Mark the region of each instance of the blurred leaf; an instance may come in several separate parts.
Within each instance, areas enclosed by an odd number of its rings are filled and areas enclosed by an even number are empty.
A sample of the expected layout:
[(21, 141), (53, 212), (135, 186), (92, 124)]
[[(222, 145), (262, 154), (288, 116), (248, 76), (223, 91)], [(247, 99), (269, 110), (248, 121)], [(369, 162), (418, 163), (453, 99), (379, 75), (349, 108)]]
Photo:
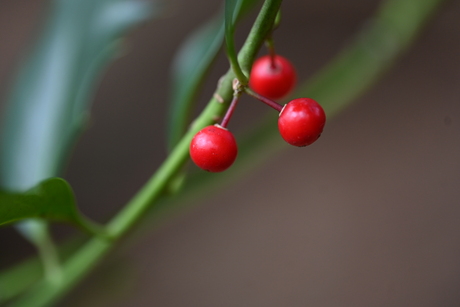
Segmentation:
[(36, 218), (40, 218), (57, 221), (68, 222), (80, 227), (86, 231), (93, 234), (101, 234), (100, 228), (80, 214), (77, 208), (73, 192), (69, 184), (64, 180), (60, 178), (51, 178), (40, 183), (40, 184), (24, 193), (16, 193), (0, 192), (0, 225), (4, 225), (25, 219)]
[[(47, 21), (37, 42), (28, 58), (21, 69), (10, 97), (3, 130), (0, 161), (0, 185), (5, 189), (11, 191), (25, 191), (45, 179), (59, 175), (63, 164), (77, 137), (83, 129), (88, 116), (88, 108), (95, 85), (106, 66), (118, 53), (121, 35), (132, 26), (148, 18), (153, 11), (151, 3), (138, 0), (54, 0), (51, 4)], [(21, 233), (38, 247), (39, 251), (52, 251), (53, 247), (45, 223), (38, 221), (23, 221)], [(32, 229), (40, 223), (43, 236), (37, 241)], [(43, 259), (47, 262), (51, 263), (51, 259)]]
[(187, 128), (193, 103), (196, 99), (202, 83), (211, 65), (215, 59), (222, 45), (224, 29), (223, 24), (223, 18), (220, 16), (211, 20), (192, 34), (184, 43), (176, 56), (173, 66), (173, 70), (172, 101), (169, 124), (169, 149), (171, 150), (180, 139)]
[[(118, 55), (121, 35), (132, 26), (146, 19), (153, 12), (151, 3), (137, 0), (53, 0), (49, 6), (50, 10), (41, 34), (27, 61), (23, 64), (10, 97), (3, 131), (0, 162), (0, 185), (8, 191), (26, 191), (44, 179), (58, 175), (62, 165), (76, 137), (83, 129), (87, 117), (89, 102), (97, 81), (108, 63)], [(27, 196), (2, 192), (0, 204), (0, 224), (29, 217), (42, 217), (73, 222), (91, 232), (98, 231), (93, 225), (78, 214), (71, 193), (72, 202), (64, 202), (64, 207), (55, 207), (51, 202), (50, 195), (45, 196), (37, 207), (28, 202), (34, 193), (30, 192)], [(20, 224), (19, 230), (38, 248), (45, 266), (57, 268), (58, 263), (50, 257), (55, 252), (44, 221), (26, 220)], [(55, 196), (65, 198), (65, 190), (46, 185), (38, 189), (45, 189), (46, 193), (62, 193)], [(12, 209), (8, 202), (14, 200), (16, 207)], [(12, 290), (2, 287), (1, 292)], [(41, 229), (38, 237), (36, 229)]]
[[(203, 25), (191, 34), (187, 40), (183, 43), (175, 57), (172, 69), (172, 98), (168, 124), (168, 146), (170, 150), (172, 149), (184, 134), (190, 122), (190, 115), (198, 94), (214, 60), (215, 60), (222, 45), (224, 36), (224, 16), (221, 14), (210, 20)], [(253, 7), (260, 0), (242, 0), (237, 13), (239, 19)]]
[(54, 0), (44, 30), (36, 45), (21, 70), (9, 101), (3, 133), (2, 146), (2, 154), (0, 162), (0, 183), (5, 189), (15, 191), (24, 191), (35, 185), (43, 179), (55, 176), (59, 173), (62, 165), (75, 138), (84, 127), (87, 117), (89, 102), (97, 81), (106, 65), (117, 55), (120, 43), (119, 38), (128, 28), (145, 19), (152, 13), (152, 5), (145, 1), (135, 0)]

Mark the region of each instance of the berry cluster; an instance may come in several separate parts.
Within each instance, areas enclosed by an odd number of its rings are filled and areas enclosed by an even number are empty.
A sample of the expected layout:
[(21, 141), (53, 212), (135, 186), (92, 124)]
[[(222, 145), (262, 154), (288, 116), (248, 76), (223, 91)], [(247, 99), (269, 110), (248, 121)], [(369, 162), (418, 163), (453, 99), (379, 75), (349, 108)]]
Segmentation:
[[(314, 100), (310, 98), (297, 98), (282, 106), (271, 99), (279, 99), (289, 94), (296, 82), (296, 73), (291, 63), (286, 59), (278, 55), (261, 57), (255, 62), (249, 78), (249, 87), (243, 87), (245, 92), (273, 108), (279, 112), (278, 129), (283, 139), (289, 144), (300, 147), (309, 145), (316, 141), (322, 133), (326, 119), (325, 113), (321, 106)], [(192, 140), (190, 146), (190, 156), (196, 165), (209, 172), (222, 172), (232, 165), (236, 158), (238, 150), (235, 139), (226, 127), (238, 100), (239, 92), (237, 92), (221, 124), (208, 126), (199, 131)]]

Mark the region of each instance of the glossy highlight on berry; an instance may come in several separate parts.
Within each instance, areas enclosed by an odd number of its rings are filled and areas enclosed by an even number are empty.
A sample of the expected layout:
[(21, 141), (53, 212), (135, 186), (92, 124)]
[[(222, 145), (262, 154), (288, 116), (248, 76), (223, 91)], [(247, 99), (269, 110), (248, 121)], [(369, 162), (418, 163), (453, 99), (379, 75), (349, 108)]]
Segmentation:
[(222, 172), (232, 165), (236, 158), (238, 150), (234, 135), (226, 129), (219, 125), (212, 125), (204, 128), (195, 135), (190, 144), (190, 149), (189, 149), (191, 158), (198, 167), (210, 172)]
[(257, 93), (270, 99), (280, 99), (288, 95), (295, 86), (297, 78), (295, 70), (292, 64), (285, 58), (276, 54), (273, 59), (269, 54), (256, 60), (252, 68), (249, 80), (249, 85), (251, 89)]
[(316, 101), (310, 98), (298, 98), (287, 103), (281, 112), (278, 121), (278, 126), (280, 134), (286, 142), (292, 145), (301, 147), (309, 145), (316, 141), (320, 136), (325, 125), (326, 117), (324, 110)]

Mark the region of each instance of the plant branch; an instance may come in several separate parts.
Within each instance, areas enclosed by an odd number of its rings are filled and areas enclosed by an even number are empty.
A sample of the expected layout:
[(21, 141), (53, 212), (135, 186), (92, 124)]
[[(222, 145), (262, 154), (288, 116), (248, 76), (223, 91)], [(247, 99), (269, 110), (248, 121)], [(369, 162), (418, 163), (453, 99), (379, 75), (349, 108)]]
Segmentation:
[[(98, 238), (93, 238), (70, 258), (63, 266), (63, 281), (58, 285), (53, 284), (46, 280), (42, 280), (31, 290), (12, 305), (17, 307), (31, 306), (36, 307), (49, 305), (61, 296), (89, 272), (104, 255), (114, 246), (116, 241), (126, 234), (144, 214), (146, 211), (161, 194), (163, 190), (188, 159), (188, 150), (189, 144), (194, 135), (202, 128), (212, 123), (216, 117), (221, 117), (228, 104), (219, 103), (215, 96), (221, 97), (226, 102), (231, 100), (233, 93), (232, 83), (235, 75), (231, 68), (224, 76), (214, 96), (189, 130), (176, 146), (169, 156), (152, 177), (134, 197), (109, 223), (107, 227), (109, 233), (115, 240), (109, 241)], [(239, 54), (239, 59), (242, 69), (249, 71), (256, 55), (273, 23), (282, 0), (266, 0)]]
[(246, 87), (244, 90), (247, 94), (253, 97), (267, 105), (274, 109), (278, 112), (281, 112), (284, 106), (270, 99), (258, 94), (250, 89), (251, 88)]
[[(357, 40), (339, 55), (311, 81), (301, 86), (294, 96), (309, 96), (321, 101), (329, 118), (335, 116), (381, 77), (389, 69), (391, 65), (414, 40), (426, 22), (433, 14), (438, 6), (448, 0), (391, 0), (384, 2), (376, 17), (372, 19), (372, 23), (357, 36)], [(269, 118), (263, 122), (243, 142), (240, 147), (238, 164), (228, 170), (226, 175), (217, 179), (202, 173), (195, 175), (183, 192), (171, 202), (156, 208), (150, 213), (156, 217), (174, 207), (184, 206), (183, 200), (203, 194), (203, 186), (213, 190), (237, 178), (263, 163), (276, 152), (283, 148), (283, 142), (277, 140), (276, 125), (273, 125), (273, 113)], [(62, 286), (54, 288), (43, 280), (22, 301), (18, 301), (14, 306), (44, 306), (55, 300), (86, 274), (113, 246), (99, 239), (93, 239), (82, 248), (70, 260), (65, 262), (63, 275), (65, 280)], [(212, 123), (212, 116), (221, 114), (226, 106), (213, 99), (194, 125), (193, 131), (197, 131), (206, 125)], [(249, 38), (240, 54), (242, 68), (247, 70), (256, 55), (249, 51), (258, 49), (251, 48)], [(225, 79), (217, 93), (228, 102), (232, 97), (231, 80), (234, 76), (229, 72), (232, 77)], [(384, 42), (392, 43), (383, 47)], [(194, 134), (189, 132), (187, 137)]]
[(55, 284), (60, 282), (62, 276), (61, 271), (61, 267), (57, 250), (50, 233), (48, 224), (46, 221), (38, 219), (29, 219), (18, 224), (17, 228), (20, 233), (35, 246), (42, 262), (44, 277), (50, 282)]

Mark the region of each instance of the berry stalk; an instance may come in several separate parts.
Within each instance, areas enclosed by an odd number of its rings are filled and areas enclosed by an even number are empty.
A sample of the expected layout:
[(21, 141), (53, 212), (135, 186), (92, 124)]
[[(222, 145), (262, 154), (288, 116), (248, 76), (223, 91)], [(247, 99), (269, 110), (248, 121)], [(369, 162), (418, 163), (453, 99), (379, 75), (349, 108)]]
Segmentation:
[(272, 37), (272, 35), (270, 35), (266, 40), (266, 46), (268, 50), (270, 58), (270, 61), (271, 69), (275, 70), (276, 68), (276, 64), (275, 60), (276, 54), (274, 45), (274, 41)]
[(267, 35), (266, 42), (265, 42), (270, 56), (271, 62), (271, 67), (274, 71), (276, 68), (276, 64), (275, 60), (276, 54), (275, 50), (273, 37), (273, 33), (278, 27), (281, 21), (281, 11), (280, 9), (277, 13), (271, 32)]
[(228, 123), (230, 120), (233, 114), (240, 97), (240, 93), (235, 93), (233, 97), (232, 101), (223, 119), (221, 122), (220, 126), (224, 128), (227, 128)]
[(279, 112), (281, 112), (284, 106), (270, 99), (260, 95), (253, 91), (247, 87), (244, 89), (247, 94), (253, 97), (269, 106)]

